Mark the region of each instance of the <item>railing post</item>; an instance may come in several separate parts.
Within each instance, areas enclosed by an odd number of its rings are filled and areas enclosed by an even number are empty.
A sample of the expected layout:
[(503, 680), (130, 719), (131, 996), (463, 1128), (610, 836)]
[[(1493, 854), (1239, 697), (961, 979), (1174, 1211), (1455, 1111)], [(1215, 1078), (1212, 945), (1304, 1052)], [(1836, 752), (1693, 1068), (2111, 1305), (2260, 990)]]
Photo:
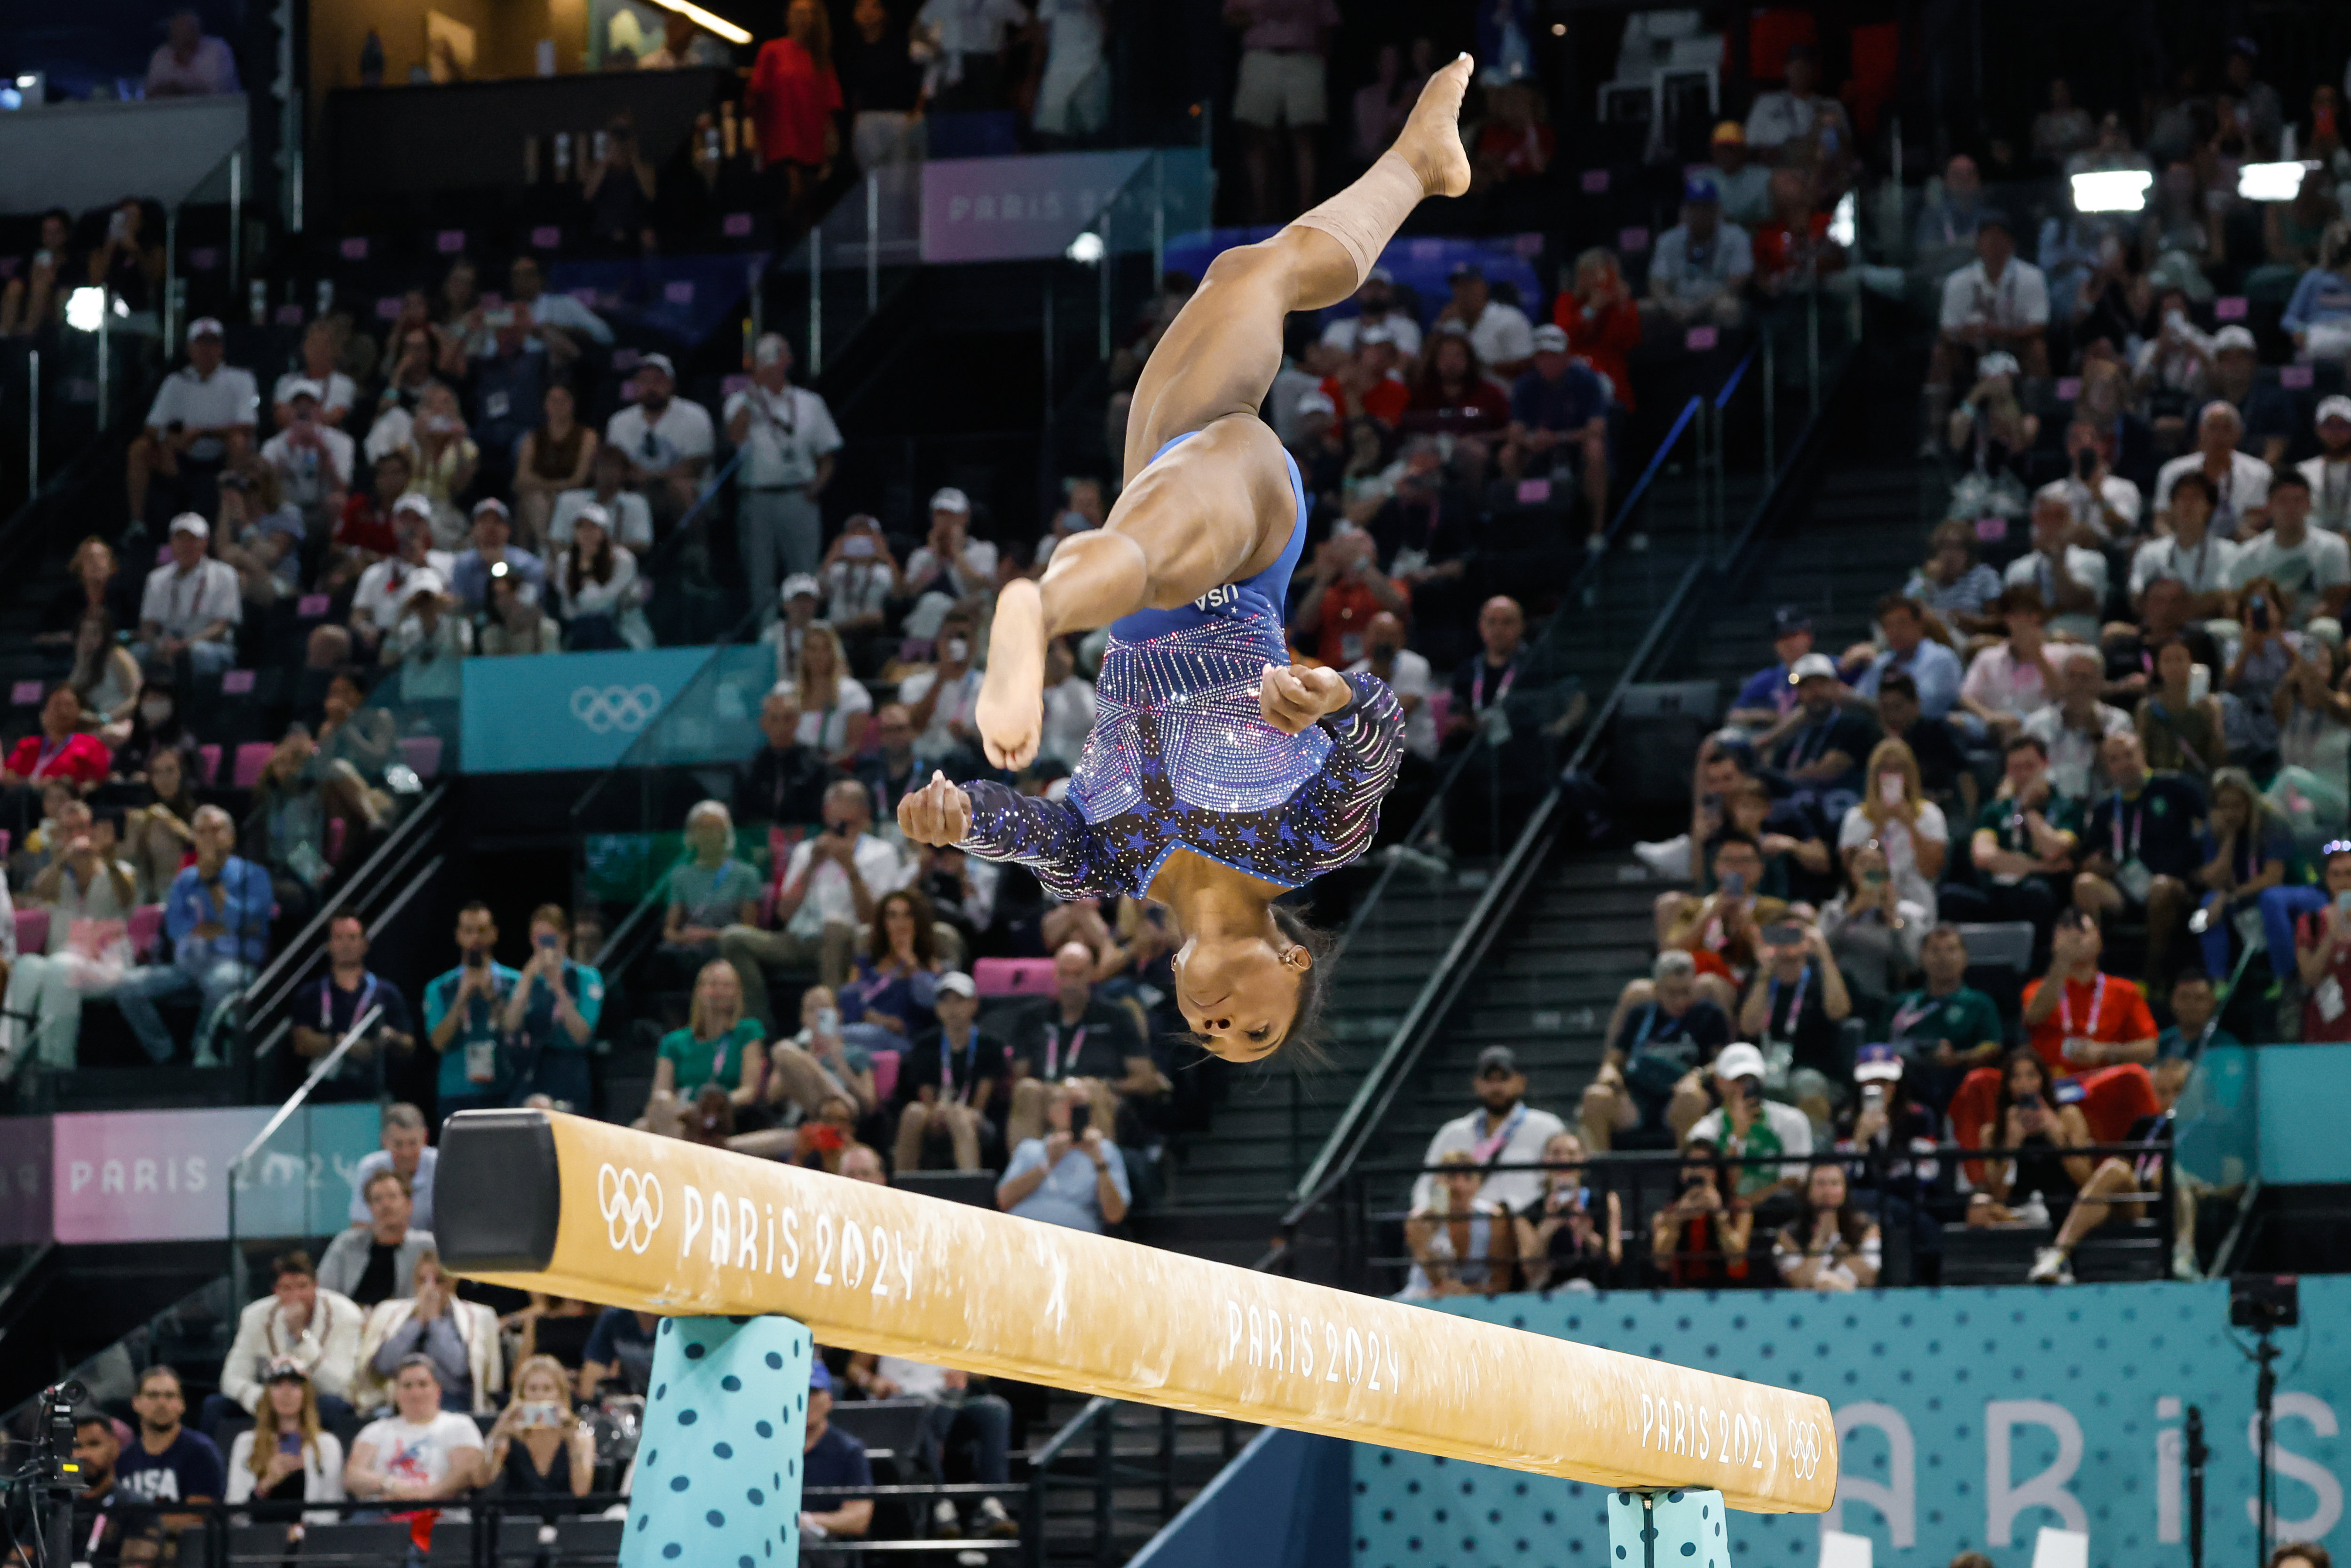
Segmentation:
[(866, 214), (867, 232), (866, 280), (867, 306), (869, 317), (878, 311), (878, 265), (879, 173), (877, 170), (866, 175)]
[(40, 356), (37, 348), (27, 352), (27, 499), (37, 494), (40, 486)]
[(165, 240), (166, 269), (162, 287), (162, 340), (167, 359), (180, 340), (179, 319), (179, 255), (176, 242), (179, 214), (179, 205), (173, 204), (165, 208)]
[(241, 284), (242, 225), (244, 153), (241, 149), (230, 155), (229, 178), (230, 232), (228, 241), (228, 284), (233, 292)]
[(808, 349), (811, 377), (821, 374), (823, 365), (821, 319), (821, 225), (811, 224), (809, 233), (810, 256), (810, 288)]
[[(96, 421), (98, 431), (104, 432), (109, 424), (110, 378), (110, 325), (114, 298), (110, 287), (100, 283), (100, 320), (97, 336), (98, 361), (96, 382)], [(139, 525), (142, 519), (135, 517), (131, 520), (133, 526)], [(165, 353), (172, 352), (167, 345)]]
[(1114, 1480), (1114, 1403), (1104, 1400), (1095, 1419), (1093, 1469), (1094, 1560), (1099, 1568), (1112, 1568), (1113, 1550), (1113, 1509)]
[(1160, 1479), (1159, 1523), (1163, 1526), (1174, 1517), (1176, 1511), (1177, 1416), (1172, 1407), (1162, 1406), (1159, 1411), (1160, 1440), (1159, 1455)]
[(1815, 274), (1806, 292), (1807, 338), (1807, 372), (1808, 411), (1811, 417), (1817, 418), (1821, 408), (1819, 280)]

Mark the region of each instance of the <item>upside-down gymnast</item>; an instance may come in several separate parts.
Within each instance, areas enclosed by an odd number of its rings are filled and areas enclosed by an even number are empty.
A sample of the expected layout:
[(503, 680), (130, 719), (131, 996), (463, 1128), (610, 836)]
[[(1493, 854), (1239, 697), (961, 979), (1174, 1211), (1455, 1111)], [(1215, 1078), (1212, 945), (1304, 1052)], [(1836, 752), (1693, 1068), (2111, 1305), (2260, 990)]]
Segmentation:
[(1470, 180), (1457, 120), (1472, 64), (1466, 54), (1431, 77), (1396, 143), (1355, 183), (1261, 243), (1222, 252), (1155, 349), (1135, 389), (1124, 456), (1125, 487), (1102, 528), (1062, 543), (1040, 583), (1015, 581), (999, 594), (977, 722), (988, 759), (1003, 768), (1024, 767), (1039, 747), (1046, 646), (1051, 637), (1109, 624), (1112, 633), (1097, 685), (1098, 714), (1063, 803), (1023, 797), (1000, 784), (934, 782), (900, 800), (900, 824), (910, 839), (1029, 865), (1057, 897), (1120, 893), (1149, 897), (1167, 908), (1185, 939), (1173, 962), (1181, 1012), (1209, 1051), (1250, 1061), (1310, 1034), (1328, 984), (1322, 937), (1275, 898), (1358, 857), (1370, 841), (1402, 752), (1403, 719), (1395, 696), (1378, 678), (1289, 664), (1282, 631), (1288, 583), (1303, 545), (1309, 508), (1298, 467), (1258, 413), (1280, 367), (1285, 315), (1333, 305), (1354, 292), (1404, 219), (1426, 195), (1459, 195)]

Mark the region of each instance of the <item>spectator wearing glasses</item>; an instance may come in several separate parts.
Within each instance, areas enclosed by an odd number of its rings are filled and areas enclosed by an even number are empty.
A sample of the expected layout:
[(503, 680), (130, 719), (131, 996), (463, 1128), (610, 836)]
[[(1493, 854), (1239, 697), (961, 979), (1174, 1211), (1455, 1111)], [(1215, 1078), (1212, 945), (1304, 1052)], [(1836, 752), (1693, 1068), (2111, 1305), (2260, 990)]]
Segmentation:
[(1651, 993), (1645, 1005), (1619, 1009), (1623, 1016), (1593, 1083), (1583, 1092), (1580, 1116), (1584, 1140), (1595, 1152), (1608, 1152), (1621, 1135), (1637, 1132), (1651, 1138), (1668, 1132), (1677, 1140), (1708, 1107), (1699, 1075), (1731, 1038), (1730, 1021), (1719, 1006), (1699, 993), (1695, 958), (1686, 950), (1669, 948), (1658, 954), (1652, 966)]
[(665, 527), (677, 521), (693, 507), (715, 449), (715, 430), (708, 412), (698, 403), (676, 395), (674, 366), (665, 354), (644, 355), (635, 373), (636, 401), (615, 413), (607, 423), (604, 444), (628, 460), (628, 483), (644, 497), (656, 520)]
[(730, 442), (744, 449), (744, 465), (738, 483), (737, 530), (747, 589), (754, 603), (768, 603), (781, 576), (814, 573), (822, 553), (822, 519), (817, 499), (829, 481), (842, 439), (821, 396), (789, 383), (793, 354), (782, 334), (763, 334), (755, 347), (751, 384), (729, 396), (723, 410)]

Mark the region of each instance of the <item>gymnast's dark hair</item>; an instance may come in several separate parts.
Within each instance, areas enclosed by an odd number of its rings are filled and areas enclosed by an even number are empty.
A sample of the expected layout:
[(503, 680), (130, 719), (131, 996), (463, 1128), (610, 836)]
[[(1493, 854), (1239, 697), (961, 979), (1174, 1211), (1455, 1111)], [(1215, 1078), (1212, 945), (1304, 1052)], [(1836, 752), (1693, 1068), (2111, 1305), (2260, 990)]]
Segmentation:
[(1312, 963), (1301, 973), (1296, 1009), (1280, 1043), (1282, 1050), (1301, 1052), (1318, 1067), (1329, 1064), (1322, 1039), (1322, 1022), (1332, 983), (1333, 934), (1310, 924), (1296, 909), (1277, 902), (1270, 906), (1276, 926), (1286, 939), (1306, 949)]

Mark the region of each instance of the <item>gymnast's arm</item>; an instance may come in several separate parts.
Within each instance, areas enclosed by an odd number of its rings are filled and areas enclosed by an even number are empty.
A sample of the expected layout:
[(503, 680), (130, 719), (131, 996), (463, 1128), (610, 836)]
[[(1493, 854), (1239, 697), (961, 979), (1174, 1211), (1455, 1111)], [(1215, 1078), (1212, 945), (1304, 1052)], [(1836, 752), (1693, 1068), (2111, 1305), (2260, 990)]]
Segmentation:
[(956, 847), (992, 862), (1016, 861), (1032, 868), (1050, 893), (1065, 899), (1120, 890), (1109, 880), (1111, 868), (1099, 834), (1071, 804), (1026, 796), (1000, 784), (979, 780), (959, 787), (935, 773), (931, 783), (899, 799), (900, 829), (912, 842)]
[(1308, 874), (1320, 875), (1350, 863), (1367, 848), (1378, 824), (1378, 807), (1395, 779), (1404, 748), (1405, 721), (1400, 703), (1387, 685), (1366, 672), (1343, 676), (1351, 695), (1345, 705), (1320, 721), (1334, 743), (1322, 770), (1280, 809), (1310, 847)]

